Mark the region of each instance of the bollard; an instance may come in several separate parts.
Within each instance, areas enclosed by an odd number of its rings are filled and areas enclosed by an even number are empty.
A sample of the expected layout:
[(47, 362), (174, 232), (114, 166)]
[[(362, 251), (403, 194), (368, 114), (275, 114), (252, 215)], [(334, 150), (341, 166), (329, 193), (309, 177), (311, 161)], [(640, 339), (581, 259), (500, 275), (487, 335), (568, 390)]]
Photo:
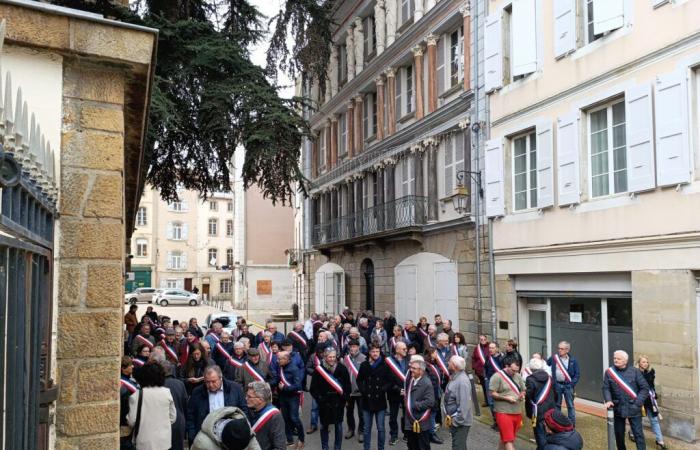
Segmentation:
[(477, 397), (477, 393), (475, 385), (474, 378), (473, 374), (469, 374), (470, 383), (471, 387), (471, 393), (473, 402), (474, 410), (474, 415), (476, 416), (480, 416), (481, 414), (480, 409), (480, 405)]
[(612, 407), (607, 410), (607, 428), (608, 446), (608, 450), (616, 450), (616, 444), (614, 428), (614, 413)]

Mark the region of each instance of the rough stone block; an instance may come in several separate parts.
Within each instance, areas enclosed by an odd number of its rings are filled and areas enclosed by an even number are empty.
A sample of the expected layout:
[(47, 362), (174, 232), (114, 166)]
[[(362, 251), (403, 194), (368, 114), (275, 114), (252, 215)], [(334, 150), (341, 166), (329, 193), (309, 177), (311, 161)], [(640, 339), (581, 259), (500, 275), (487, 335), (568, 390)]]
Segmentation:
[(79, 450), (75, 442), (71, 439), (61, 436), (56, 436), (56, 443), (55, 450)]
[(59, 361), (57, 368), (57, 381), (59, 388), (59, 395), (58, 402), (63, 405), (75, 403), (76, 398), (77, 376), (77, 366), (74, 361)]
[(60, 228), (62, 243), (59, 254), (63, 258), (93, 258), (122, 260), (123, 254), (123, 237), (124, 229), (122, 223), (97, 223), (63, 219)]
[(79, 53), (95, 54), (109, 58), (144, 64), (150, 64), (153, 47), (154, 35), (138, 31), (129, 30), (83, 21), (74, 21), (72, 48)]
[(104, 217), (119, 218), (123, 217), (123, 186), (121, 173), (113, 175), (97, 175), (88, 198), (84, 213), (84, 217)]
[(120, 364), (116, 356), (112, 362), (87, 363), (81, 364), (78, 374), (77, 387), (78, 392), (77, 399), (79, 403), (105, 401), (110, 400), (119, 401), (119, 383), (116, 376), (120, 371)]
[(119, 437), (118, 433), (113, 433), (105, 435), (97, 436), (89, 438), (84, 438), (81, 440), (79, 450), (92, 450), (115, 449), (119, 448)]
[(82, 358), (112, 356), (120, 356), (122, 352), (122, 340), (114, 338), (99, 338), (99, 336), (121, 336), (122, 322), (122, 315), (120, 311), (83, 313), (75, 312), (63, 312), (59, 310), (57, 346), (57, 353), (59, 358), (70, 358), (78, 355)]
[(0, 17), (11, 18), (7, 23), (5, 34), (6, 41), (16, 41), (30, 44), (32, 46), (56, 48), (68, 48), (70, 40), (69, 18), (62, 15), (42, 13), (23, 8), (3, 4), (0, 8)]
[(123, 302), (123, 273), (121, 265), (89, 265), (87, 271), (87, 281), (86, 306), (91, 307), (113, 307), (117, 308), (121, 306)]
[(64, 96), (94, 101), (119, 104), (124, 104), (124, 75), (120, 72), (89, 69), (75, 65), (70, 64), (65, 66), (64, 73)]
[(61, 216), (77, 216), (81, 215), (83, 203), (87, 189), (89, 177), (88, 174), (67, 169), (62, 172), (61, 179), (61, 192), (59, 208)]
[(82, 270), (80, 266), (61, 265), (59, 269), (59, 279), (58, 294), (59, 306), (64, 307), (76, 306), (79, 305), (81, 297), (81, 288)]
[(118, 402), (113, 402), (106, 404), (92, 405), (86, 404), (69, 407), (59, 407), (57, 413), (56, 427), (58, 432), (66, 436), (71, 436), (94, 435), (100, 433), (118, 432), (119, 422), (119, 406)]
[(84, 105), (81, 110), (80, 124), (82, 128), (92, 129), (122, 133), (124, 130), (124, 115), (122, 109), (98, 107), (99, 106)]
[(112, 134), (94, 131), (82, 131), (72, 130), (62, 132), (62, 164), (66, 167), (73, 167), (103, 170), (123, 170), (123, 136), (120, 134)]

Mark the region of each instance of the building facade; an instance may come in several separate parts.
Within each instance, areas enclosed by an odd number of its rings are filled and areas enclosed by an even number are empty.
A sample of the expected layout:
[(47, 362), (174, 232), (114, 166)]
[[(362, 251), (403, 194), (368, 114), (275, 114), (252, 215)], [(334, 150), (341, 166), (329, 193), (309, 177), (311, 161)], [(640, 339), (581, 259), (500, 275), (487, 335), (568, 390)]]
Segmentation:
[(343, 1), (334, 13), (338, 28), (333, 30), (330, 64), (324, 92), (313, 82), (308, 91), (319, 107), (308, 112), (315, 139), (305, 144), (303, 166), (313, 184), (310, 198), (304, 203), (304, 255), (302, 263), (304, 311), (336, 313), (346, 307), (356, 310), (392, 311), (400, 321), (440, 313), (475, 340), (477, 331), (491, 332), (493, 321), (489, 299), (486, 227), (480, 228), (481, 246), (475, 246), (477, 210), (473, 205), (466, 216), (456, 212), (451, 201), (460, 175), (475, 197), (478, 190), (469, 172), (479, 172), (479, 124), (483, 119), (483, 92), (479, 96), (480, 66), (475, 60), (480, 46), (479, 16), (483, 2), (402, 0)]
[(492, 220), (499, 321), (507, 322), (498, 337), (519, 337), (523, 354), (553, 352), (559, 340), (569, 340), (583, 371), (577, 390), (578, 399), (601, 403), (602, 371), (612, 364), (613, 350), (624, 349), (635, 359), (645, 353), (654, 366), (665, 433), (690, 441), (700, 438), (700, 380), (698, 374), (700, 323), (698, 280), (700, 265), (700, 153), (699, 149), (700, 23), (700, 3), (691, 1), (573, 0), (554, 1), (491, 1), (485, 24), (485, 85), (489, 95), (490, 138), (485, 147), (486, 213)]

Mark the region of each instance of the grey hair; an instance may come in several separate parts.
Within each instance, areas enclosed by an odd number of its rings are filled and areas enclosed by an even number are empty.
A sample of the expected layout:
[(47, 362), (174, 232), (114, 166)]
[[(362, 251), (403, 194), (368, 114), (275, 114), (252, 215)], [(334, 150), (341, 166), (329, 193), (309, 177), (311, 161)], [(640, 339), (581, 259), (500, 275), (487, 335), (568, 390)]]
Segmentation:
[(533, 358), (529, 361), (529, 368), (534, 371), (535, 370), (542, 370), (546, 367), (546, 363), (543, 359)]
[[(414, 363), (418, 364), (420, 368), (424, 371), (426, 370), (426, 365), (425, 361), (420, 355), (413, 355), (409, 364), (409, 365)], [(416, 356), (420, 357), (416, 359)]]
[(445, 333), (439, 333), (437, 337), (437, 339), (438, 341), (443, 340), (448, 340), (449, 342), (449, 335)]
[(359, 333), (359, 329), (356, 327), (351, 327), (350, 329), (350, 333)]
[(366, 317), (363, 317), (362, 319), (361, 317), (359, 323), (362, 324), (366, 324), (368, 321)]
[(156, 347), (150, 355), (149, 360), (157, 363), (163, 365), (163, 364), (166, 360), (165, 354), (163, 349), (160, 347)]
[(234, 349), (237, 348), (245, 348), (245, 344), (243, 343), (244, 342), (238, 341), (234, 343)]
[(246, 389), (249, 391), (252, 390), (255, 394), (255, 395), (259, 397), (267, 403), (271, 403), (272, 397), (271, 390), (269, 384), (264, 382), (259, 381), (255, 381), (248, 384)]
[(451, 357), (449, 361), (452, 362), (456, 369), (460, 371), (464, 371), (466, 367), (466, 362), (464, 358), (460, 356), (456, 355), (455, 355)]
[(629, 357), (628, 353), (622, 350), (618, 350), (614, 352), (614, 355), (619, 355), (623, 356), (626, 361), (629, 361)]
[(221, 369), (218, 365), (212, 365), (206, 367), (204, 373), (205, 376), (210, 373), (216, 373), (219, 378), (223, 380), (223, 375)]
[(329, 331), (325, 331), (324, 334), (328, 340), (333, 340), (333, 334)]
[(559, 345), (566, 345), (567, 349), (570, 349), (571, 347), (570, 343), (567, 341), (563, 340), (559, 342)]
[(428, 326), (428, 331), (436, 331), (437, 329), (435, 325), (432, 324)]
[(272, 332), (271, 334), (270, 332), (266, 330), (265, 332), (264, 330), (263, 336), (266, 337), (270, 337), (272, 336)]
[(337, 351), (334, 347), (330, 346), (328, 348), (327, 346), (324, 352), (324, 358), (332, 353), (337, 355)]
[(250, 344), (250, 339), (246, 337), (240, 337), (237, 342), (240, 342), (244, 344), (244, 346), (246, 346)]

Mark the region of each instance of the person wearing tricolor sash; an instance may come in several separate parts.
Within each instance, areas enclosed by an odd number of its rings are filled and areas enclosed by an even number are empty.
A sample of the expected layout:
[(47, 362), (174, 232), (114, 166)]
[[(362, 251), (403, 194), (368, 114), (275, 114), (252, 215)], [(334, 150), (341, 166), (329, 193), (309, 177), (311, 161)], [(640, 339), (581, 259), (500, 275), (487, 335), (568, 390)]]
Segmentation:
[(448, 371), (446, 375), (440, 368), (441, 361), (437, 351), (434, 347), (427, 347), (423, 356), (426, 366), (426, 375), (431, 381), (433, 385), (435, 401), (435, 407), (431, 408), (430, 423), (430, 442), (440, 445), (444, 443), (437, 434), (437, 424), (442, 424), (441, 412), (439, 407), (442, 395), (442, 386), (446, 384), (446, 380), (449, 375)]
[(405, 410), (404, 423), (404, 428), (407, 439), (408, 450), (430, 450), (430, 433), (431, 425), (430, 418), (432, 410), (436, 404), (433, 385), (426, 373), (426, 363), (421, 355), (414, 355), (411, 359), (409, 368), (410, 374), (407, 378), (404, 387), (404, 406)]
[[(315, 345), (315, 351), (310, 356), (306, 365), (306, 373), (308, 380), (312, 377), (315, 371), (316, 366), (320, 363), (324, 356), (327, 347), (320, 343)], [(318, 430), (318, 404), (312, 396), (311, 402), (310, 425), (306, 432), (308, 434), (312, 434)]]
[[(667, 448), (664, 443), (664, 440), (659, 421), (662, 419), (657, 402), (657, 398), (655, 382), (655, 371), (650, 365), (649, 357), (645, 355), (640, 355), (637, 361), (637, 365), (648, 384), (649, 388), (649, 396), (645, 402), (644, 407), (650, 426), (655, 435), (657, 448), (663, 450)], [(630, 439), (634, 440), (634, 436), (630, 433)]]
[(424, 338), (423, 343), (423, 348), (426, 349), (432, 347), (437, 349), (437, 331), (435, 325), (429, 325), (428, 327), (427, 334)]
[(301, 322), (297, 322), (295, 325), (293, 330), (287, 335), (287, 339), (291, 341), (294, 348), (300, 355), (304, 363), (306, 363), (308, 359), (309, 345), (308, 340), (304, 332), (304, 327)]
[(387, 340), (388, 340), (386, 331), (384, 328), (384, 324), (382, 319), (378, 319), (375, 323), (375, 326), (372, 331), (369, 344), (373, 343), (373, 342), (378, 344), (382, 350), (383, 353), (387, 353), (389, 349), (388, 350)]
[(503, 357), (499, 350), (499, 345), (495, 342), (489, 342), (488, 352), (486, 358), (486, 362), (484, 365), (485, 383), (484, 388), (486, 391), (486, 395), (487, 403), (494, 419), (494, 422), (492, 426), (493, 430), (497, 428), (497, 424), (495, 416), (494, 406), (494, 402), (491, 396), (491, 391), (489, 383), (493, 376), (501, 370)]
[(343, 438), (343, 417), (344, 407), (350, 395), (351, 389), (350, 377), (347, 369), (337, 361), (337, 351), (332, 348), (327, 348), (322, 362), (314, 368), (309, 391), (318, 404), (321, 427), (320, 431), (322, 450), (329, 450), (329, 428), (334, 427), (334, 450), (341, 450)]
[(489, 344), (488, 338), (484, 335), (480, 335), (478, 344), (474, 349), (472, 355), (472, 369), (477, 377), (482, 388), (484, 396), (484, 401), (482, 406), (488, 406), (488, 387), (484, 369), (489, 352)]
[(234, 381), (241, 385), (245, 390), (250, 383), (257, 381), (268, 382), (270, 379), (269, 367), (267, 363), (260, 355), (259, 351), (255, 347), (247, 350), (247, 359), (243, 362), (242, 366), (236, 369)]
[(347, 426), (345, 439), (351, 439), (355, 434), (356, 427), (355, 414), (356, 409), (358, 418), (357, 427), (358, 440), (361, 444), (363, 440), (364, 427), (363, 414), (361, 406), (361, 393), (358, 387), (357, 380), (360, 366), (366, 359), (365, 355), (360, 352), (360, 343), (356, 340), (350, 340), (348, 344), (348, 352), (341, 360), (341, 362), (349, 372), (352, 389), (347, 404), (346, 416)]
[(125, 448), (131, 443), (131, 429), (128, 423), (127, 416), (129, 412), (129, 399), (131, 395), (138, 391), (139, 387), (138, 384), (132, 377), (134, 366), (131, 358), (127, 356), (123, 356), (121, 362), (120, 391), (120, 445)]
[(211, 328), (207, 332), (206, 336), (204, 338), (209, 344), (210, 348), (213, 349), (215, 348), (217, 343), (221, 342), (221, 335), (223, 331), (223, 327), (221, 323), (217, 321), (211, 323)]
[(546, 362), (541, 359), (534, 358), (529, 361), (528, 367), (530, 372), (529, 376), (525, 379), (526, 391), (526, 398), (525, 407), (527, 417), (531, 419), (535, 440), (537, 444), (537, 450), (543, 450), (546, 443), (546, 435), (543, 421), (546, 412), (554, 408), (555, 404), (554, 400), (553, 379), (545, 370), (547, 366)]
[(246, 389), (246, 400), (248, 408), (248, 417), (251, 424), (251, 428), (255, 435), (261, 450), (286, 450), (285, 423), (281, 412), (271, 404), (271, 393), (270, 386), (266, 383), (258, 381), (249, 383)]
[(305, 440), (305, 436), (303, 426), (299, 416), (299, 409), (301, 397), (303, 394), (302, 386), (303, 372), (299, 367), (292, 362), (290, 352), (279, 352), (277, 358), (278, 370), (275, 372), (271, 372), (273, 378), (272, 382), (277, 388), (279, 396), (279, 403), (285, 422), (285, 432), (288, 445), (295, 445), (294, 438), (296, 434), (298, 440), (296, 443), (297, 448), (303, 448)]
[(145, 344), (141, 344), (137, 349), (136, 356), (131, 360), (135, 368), (135, 371), (137, 371), (147, 363), (151, 353), (151, 347)]
[(574, 403), (575, 391), (575, 387), (579, 380), (580, 374), (579, 366), (577, 361), (570, 353), (570, 343), (566, 341), (562, 341), (558, 343), (557, 352), (546, 361), (551, 368), (552, 376), (555, 381), (555, 402), (557, 410), (561, 410), (562, 399), (566, 402), (568, 419), (575, 425), (575, 408)]
[(371, 450), (371, 438), (373, 422), (376, 422), (377, 430), (377, 450), (384, 450), (385, 442), (385, 413), (387, 406), (387, 392), (393, 383), (389, 369), (382, 357), (381, 348), (377, 343), (370, 344), (369, 358), (361, 364), (357, 378), (357, 384), (362, 396), (361, 406), (364, 425), (364, 450)]
[(450, 373), (450, 378), (446, 388), (442, 403), (445, 426), (449, 429), (452, 440), (452, 450), (466, 450), (468, 434), (473, 422), (471, 383), (469, 377), (465, 372), (466, 362), (464, 358), (460, 356), (452, 356), (448, 362), (448, 366)]
[(151, 325), (148, 323), (142, 323), (140, 330), (134, 338), (132, 342), (132, 354), (137, 355), (138, 353), (138, 349), (145, 345), (152, 349), (155, 346), (156, 342), (155, 338), (151, 334)]
[(489, 380), (489, 387), (490, 395), (493, 401), (493, 409), (500, 436), (499, 450), (515, 450), (514, 442), (518, 431), (522, 425), (522, 403), (526, 396), (525, 385), (519, 373), (520, 367), (514, 358), (507, 358), (502, 361), (503, 368), (498, 370)]
[(642, 425), (642, 411), (644, 404), (649, 396), (649, 386), (640, 370), (628, 364), (629, 358), (628, 354), (621, 349), (613, 353), (613, 365), (605, 371), (602, 390), (606, 408), (612, 408), (614, 413), (614, 426), (615, 438), (618, 450), (626, 450), (625, 441), (625, 425), (628, 420), (632, 432), (634, 436), (637, 449), (642, 450), (646, 449)]
[[(222, 369), (222, 372), (226, 373), (226, 368), (230, 365), (229, 361), (234, 353), (234, 343), (231, 341), (230, 336), (227, 332), (222, 331), (219, 337), (220, 340), (212, 346), (212, 358), (217, 365)], [(242, 349), (242, 344), (240, 344)]]
[(386, 358), (386, 363), (390, 373), (393, 382), (390, 386), (388, 393), (389, 411), (389, 420), (390, 440), (389, 445), (393, 446), (397, 444), (399, 427), (398, 420), (398, 414), (403, 402), (403, 391), (408, 371), (407, 350), (406, 342), (400, 341), (396, 343), (394, 350), (394, 355)]

